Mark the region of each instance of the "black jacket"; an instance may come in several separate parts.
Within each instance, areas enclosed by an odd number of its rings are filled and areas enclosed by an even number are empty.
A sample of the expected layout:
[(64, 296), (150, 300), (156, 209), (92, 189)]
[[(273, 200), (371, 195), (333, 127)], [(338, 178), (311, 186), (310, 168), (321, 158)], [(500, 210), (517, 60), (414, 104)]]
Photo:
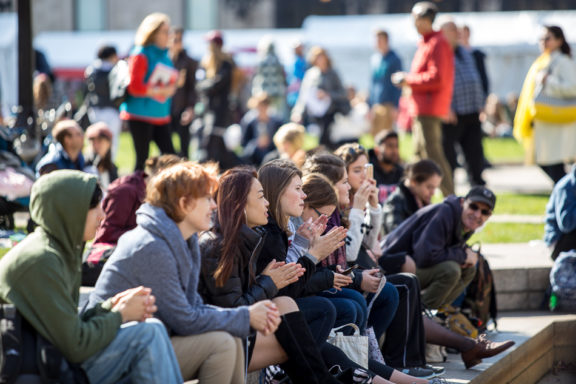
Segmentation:
[(419, 210), (389, 234), (384, 243), (382, 258), (401, 254), (412, 256), (418, 268), (426, 268), (437, 264), (441, 262), (451, 260), (463, 264), (466, 258), (465, 244), (472, 234), (472, 232), (464, 234), (461, 217), (462, 213), (461, 198), (454, 196), (449, 196), (441, 203), (428, 206)]
[(374, 166), (374, 178), (378, 186), (383, 185), (394, 185), (399, 183), (404, 174), (404, 170), (402, 166), (398, 164), (395, 165), (392, 171), (388, 172), (383, 169), (380, 165), (379, 161), (373, 149), (368, 150), (369, 160)]
[[(314, 261), (309, 257), (303, 256), (298, 259), (298, 263), (307, 270), (297, 282), (290, 284), (279, 291), (278, 295), (288, 296), (295, 299), (301, 297), (313, 295), (332, 287), (334, 276), (333, 272), (325, 268), (317, 268)], [(257, 274), (261, 273), (264, 269), (272, 260), (281, 261), (285, 261), (287, 256), (287, 252), (289, 245), (287, 234), (279, 227), (273, 219), (270, 219), (269, 223), (262, 228), (266, 231), (266, 235), (263, 247), (257, 261)]]
[(415, 213), (419, 208), (414, 195), (412, 193), (409, 188), (405, 186), (403, 182), (400, 182), (395, 190), (387, 199), (383, 206), (383, 230), (384, 234), (388, 234), (391, 232), (403, 222)]
[(244, 224), (240, 231), (238, 245), (238, 256), (231, 274), (223, 287), (217, 287), (213, 276), (218, 266), (222, 250), (222, 236), (214, 232), (204, 232), (199, 239), (199, 244), (202, 257), (202, 267), (198, 291), (207, 303), (223, 307), (235, 307), (254, 304), (258, 301), (273, 298), (277, 295), (278, 290), (271, 278), (266, 275), (255, 275), (255, 263), (264, 243), (264, 238)]

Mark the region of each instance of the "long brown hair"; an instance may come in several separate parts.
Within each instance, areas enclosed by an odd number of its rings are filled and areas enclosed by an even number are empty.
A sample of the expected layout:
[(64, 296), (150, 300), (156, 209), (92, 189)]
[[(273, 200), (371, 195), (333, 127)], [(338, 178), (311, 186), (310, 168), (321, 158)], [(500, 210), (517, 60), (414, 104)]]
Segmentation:
[(318, 154), (311, 157), (307, 158), (302, 168), (304, 174), (315, 173), (319, 173), (327, 177), (332, 184), (336, 185), (344, 176), (344, 172), (346, 165), (342, 159), (332, 154), (324, 153), (326, 154)]
[(220, 178), (216, 195), (218, 221), (214, 231), (221, 233), (223, 239), (222, 246), (222, 251), (216, 271), (214, 273), (214, 277), (217, 287), (222, 287), (228, 279), (236, 262), (238, 239), (241, 226), (246, 223), (245, 209), (249, 193), (253, 182), (258, 177), (255, 169), (248, 167), (236, 167), (225, 172)]
[(302, 187), (303, 192), (307, 195), (305, 202), (310, 208), (320, 208), (331, 205), (338, 207), (338, 197), (333, 185), (327, 177), (319, 173), (311, 173), (304, 176), (302, 182), (303, 182)]
[(283, 213), (281, 208), (280, 199), (293, 178), (296, 176), (302, 177), (302, 172), (296, 167), (294, 163), (288, 160), (274, 160), (267, 163), (260, 168), (258, 172), (258, 178), (263, 187), (265, 197), (269, 203), (269, 213), (272, 218), (284, 232), (288, 232), (288, 223), (289, 217)]

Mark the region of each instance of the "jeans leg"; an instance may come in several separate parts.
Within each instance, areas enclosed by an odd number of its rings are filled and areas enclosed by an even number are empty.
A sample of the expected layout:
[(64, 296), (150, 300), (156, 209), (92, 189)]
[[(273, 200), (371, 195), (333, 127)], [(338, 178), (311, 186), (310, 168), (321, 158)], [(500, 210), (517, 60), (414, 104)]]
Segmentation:
[(318, 346), (321, 346), (327, 339), (331, 330), (334, 326), (336, 319), (336, 309), (329, 299), (317, 296), (311, 296), (307, 297), (303, 297), (295, 300), (299, 308), (306, 320)]
[[(366, 326), (367, 316), (367, 308), (366, 301), (361, 293), (351, 289), (344, 288), (340, 291), (333, 289), (322, 292), (318, 295), (330, 299), (334, 304), (336, 308), (337, 314), (335, 325), (337, 327), (350, 323), (356, 324), (363, 333)], [(342, 333), (346, 334), (352, 334), (353, 330), (349, 329)]]
[(82, 365), (92, 384), (117, 383), (123, 381), (128, 381), (136, 383), (183, 383), (178, 364), (164, 325), (159, 320), (150, 319), (142, 323), (131, 322), (122, 325), (115, 339), (104, 349), (90, 358)]

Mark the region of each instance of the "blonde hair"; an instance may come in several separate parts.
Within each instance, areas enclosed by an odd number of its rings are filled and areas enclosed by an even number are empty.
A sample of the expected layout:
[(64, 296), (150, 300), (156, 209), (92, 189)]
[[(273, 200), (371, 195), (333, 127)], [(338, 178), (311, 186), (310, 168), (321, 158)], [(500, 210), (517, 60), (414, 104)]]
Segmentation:
[(218, 72), (221, 66), (224, 61), (231, 61), (231, 56), (224, 52), (221, 45), (214, 41), (209, 41), (208, 53), (204, 56), (201, 62), (201, 66), (205, 69), (207, 78), (214, 78)]
[(305, 127), (299, 124), (295, 123), (288, 123), (281, 126), (273, 136), (273, 141), (276, 147), (280, 148), (282, 144), (286, 142), (291, 143), (295, 147), (299, 149), (304, 146), (305, 131)]
[(311, 66), (315, 66), (316, 61), (320, 55), (324, 55), (327, 61), (328, 67), (332, 69), (332, 63), (330, 58), (326, 50), (323, 48), (319, 46), (315, 46), (310, 49), (310, 50), (308, 54), (308, 62)]
[(136, 45), (141, 46), (145, 46), (152, 45), (159, 29), (164, 25), (170, 25), (170, 18), (166, 14), (157, 12), (147, 15), (143, 20), (139, 26), (136, 33), (134, 41)]

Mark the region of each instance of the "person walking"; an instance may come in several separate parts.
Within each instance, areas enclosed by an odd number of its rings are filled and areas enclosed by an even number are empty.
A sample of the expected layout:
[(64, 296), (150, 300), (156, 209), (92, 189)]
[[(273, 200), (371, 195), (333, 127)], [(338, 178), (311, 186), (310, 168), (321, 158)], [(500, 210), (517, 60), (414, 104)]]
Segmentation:
[(535, 161), (555, 184), (566, 174), (564, 162), (573, 162), (576, 158), (576, 116), (573, 122), (561, 123), (544, 121), (535, 118), (532, 106), (535, 97), (540, 92), (547, 96), (563, 99), (576, 97), (576, 64), (572, 58), (570, 45), (566, 41), (562, 28), (556, 26), (544, 26), (540, 41), (540, 48), (542, 53), (533, 63), (526, 76), (518, 102), (518, 106), (515, 114), (513, 134), (515, 138), (523, 143), (529, 162)]

